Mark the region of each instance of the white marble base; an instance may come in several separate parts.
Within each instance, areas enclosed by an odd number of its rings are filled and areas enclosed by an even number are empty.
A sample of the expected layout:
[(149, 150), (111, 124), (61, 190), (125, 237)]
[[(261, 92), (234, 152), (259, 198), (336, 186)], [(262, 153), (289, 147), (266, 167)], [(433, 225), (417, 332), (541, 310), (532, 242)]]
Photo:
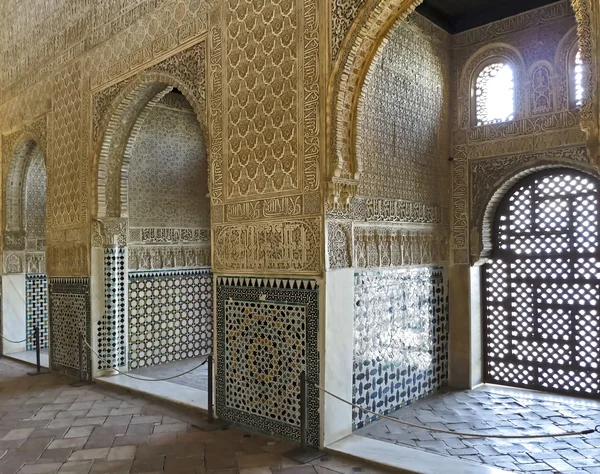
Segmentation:
[[(117, 375), (115, 376), (106, 376), (95, 378), (94, 382), (121, 387), (122, 388), (180, 405), (206, 413), (208, 410), (208, 392), (188, 387), (167, 382), (144, 381), (133, 379), (124, 375)], [(143, 376), (136, 376), (141, 378)]]
[[(25, 339), (26, 335), (26, 306), (25, 297), (26, 293), (25, 278), (25, 274), (18, 274), (14, 275), (2, 275), (2, 333), (5, 337), (14, 341), (19, 341)], [(26, 351), (26, 342), (12, 343), (4, 340), (3, 345), (3, 354), (9, 354)]]
[(325, 448), (329, 451), (367, 461), (398, 472), (428, 474), (508, 474), (509, 472), (495, 468), (413, 449), (354, 435), (351, 435)]
[[(35, 365), (37, 364), (36, 357), (36, 351), (29, 351), (19, 352), (7, 354), (8, 357), (24, 362)], [(40, 354), (40, 365), (45, 368), (49, 368), (49, 356), (47, 350), (42, 350)]]

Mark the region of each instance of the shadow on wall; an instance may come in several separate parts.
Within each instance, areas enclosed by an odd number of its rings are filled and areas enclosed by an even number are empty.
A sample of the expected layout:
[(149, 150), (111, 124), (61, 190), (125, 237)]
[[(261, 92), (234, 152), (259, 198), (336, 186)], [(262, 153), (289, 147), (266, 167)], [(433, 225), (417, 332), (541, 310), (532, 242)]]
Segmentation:
[[(384, 271), (363, 271), (355, 274), (354, 370), (353, 379), (353, 403), (385, 415), (438, 390), (446, 383), (448, 376), (448, 297), (442, 269), (422, 268)], [(376, 417), (353, 408), (353, 428), (358, 429), (370, 423)]]

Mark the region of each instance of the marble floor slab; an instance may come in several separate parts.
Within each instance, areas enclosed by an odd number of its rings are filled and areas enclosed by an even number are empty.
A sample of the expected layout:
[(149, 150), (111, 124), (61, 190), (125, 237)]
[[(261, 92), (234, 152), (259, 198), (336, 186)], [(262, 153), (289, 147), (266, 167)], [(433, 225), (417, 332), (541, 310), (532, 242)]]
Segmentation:
[(185, 386), (163, 381), (153, 381), (149, 378), (146, 380), (140, 380), (131, 378), (125, 375), (109, 375), (94, 379), (98, 383), (127, 389), (137, 393), (180, 405), (184, 407), (204, 411), (208, 411), (208, 392), (201, 390)]
[(185, 373), (196, 367), (204, 362), (206, 358), (204, 357), (196, 357), (168, 363), (160, 364), (138, 369), (131, 371), (132, 374), (153, 378), (165, 378), (174, 376), (180, 374), (185, 374), (168, 382), (179, 385), (204, 391), (208, 391), (208, 370), (207, 363), (189, 373)]
[[(31, 351), (26, 351), (7, 354), (8, 357), (22, 361), (31, 364), (36, 364), (36, 350), (29, 350)], [(42, 349), (40, 352), (40, 363), (41, 367), (48, 368), (49, 366), (49, 358), (48, 349)]]

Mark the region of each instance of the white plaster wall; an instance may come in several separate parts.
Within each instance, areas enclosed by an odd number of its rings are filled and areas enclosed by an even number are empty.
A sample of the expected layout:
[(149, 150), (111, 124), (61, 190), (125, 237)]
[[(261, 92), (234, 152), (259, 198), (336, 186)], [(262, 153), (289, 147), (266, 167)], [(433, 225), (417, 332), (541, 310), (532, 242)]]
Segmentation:
[[(344, 269), (327, 272), (325, 281), (326, 309), (321, 320), (322, 333), (324, 337), (322, 344), (322, 383), (324, 388), (348, 401), (352, 401), (353, 348), (354, 326), (354, 269)], [(322, 446), (327, 446), (352, 434), (352, 410), (351, 406), (341, 402), (322, 392), (321, 396), (322, 436)]]
[(483, 354), (482, 333), (483, 329), (482, 312), (482, 268), (478, 266), (470, 268), (470, 282), (471, 288), (470, 293), (471, 297), (470, 320), (471, 328), (470, 332), (471, 362), (471, 386), (474, 387), (483, 383)]
[[(25, 274), (18, 274), (14, 275), (2, 275), (2, 282), (3, 295), (2, 300), (2, 317), (3, 325), (2, 332), (4, 336), (12, 340), (17, 341), (24, 339), (26, 336), (26, 304), (25, 299), (26, 293), (25, 278)], [(8, 354), (25, 351), (26, 347), (25, 342), (14, 344), (4, 340), (3, 344), (4, 354)]]

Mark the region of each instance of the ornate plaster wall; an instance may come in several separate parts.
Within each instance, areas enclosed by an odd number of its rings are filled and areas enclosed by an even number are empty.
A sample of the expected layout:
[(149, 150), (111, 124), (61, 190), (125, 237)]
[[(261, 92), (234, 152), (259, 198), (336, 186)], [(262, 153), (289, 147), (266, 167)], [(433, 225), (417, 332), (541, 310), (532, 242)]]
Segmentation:
[[(252, 1), (180, 0), (112, 0), (108, 2), (78, 2), (70, 4), (46, 0), (30, 15), (18, 15), (21, 9), (3, 4), (5, 25), (0, 46), (3, 63), (9, 65), (0, 76), (0, 129), (3, 134), (18, 130), (37, 117), (49, 112), (48, 181), (48, 261), (50, 274), (69, 276), (89, 274), (90, 219), (93, 215), (93, 148), (91, 127), (105, 122), (96, 116), (91, 96), (126, 79), (203, 40), (206, 45), (204, 84), (190, 81), (187, 90), (207, 98), (207, 107), (204, 124), (210, 137), (212, 213), (217, 251), (215, 268), (240, 272), (320, 274), (321, 268), (322, 242), (320, 194), (321, 159), (323, 152), (322, 78), (327, 74), (320, 60), (325, 31), (319, 25), (320, 2), (292, 0), (250, 8)], [(170, 71), (187, 69), (186, 63), (169, 64)], [(254, 249), (264, 248), (269, 241), (274, 249), (265, 253)], [(237, 245), (243, 241), (244, 255), (238, 255)]]
[[(453, 36), (453, 80), (455, 100), (452, 115), (454, 169), (453, 176), (453, 263), (475, 263), (490, 245), (489, 228), (493, 212), (485, 213), (497, 202), (507, 181), (526, 170), (555, 164), (564, 164), (580, 168), (591, 169), (592, 165), (586, 151), (586, 139), (579, 120), (580, 112), (570, 99), (569, 85), (572, 80), (572, 71), (569, 65), (569, 54), (577, 44), (576, 20), (569, 1), (564, 1)], [(474, 127), (472, 95), (473, 80), (481, 64), (494, 58), (508, 60), (514, 68), (515, 78), (516, 115), (513, 122)]]
[(205, 142), (202, 131), (192, 107), (181, 93), (172, 92), (165, 95), (144, 119), (130, 149), (130, 160), (128, 165), (126, 201), (128, 231), (129, 265), (130, 269), (148, 269), (194, 267), (210, 266), (210, 203), (208, 191), (208, 165)]
[(439, 264), (447, 261), (447, 247), (449, 199), (448, 158), (450, 151), (450, 36), (420, 15), (414, 13), (391, 29), (372, 62), (365, 80), (357, 106), (356, 157), (361, 166), (356, 195), (349, 207), (330, 206), (328, 214), (328, 253), (330, 269), (352, 266), (363, 268)]
[[(327, 28), (322, 20), (329, 12), (321, 0), (287, 0), (260, 3), (253, 0), (110, 0), (106, 2), (42, 0), (28, 15), (12, 0), (0, 6), (0, 56), (7, 67), (0, 72), (0, 127), (3, 154), (37, 122), (47, 136), (47, 255), (53, 367), (76, 371), (77, 333), (92, 337), (91, 310), (101, 312), (104, 293), (96, 290), (91, 265), (101, 265), (103, 245), (133, 243), (151, 251), (136, 257), (132, 244), (127, 261), (136, 269), (196, 267), (211, 263), (216, 274), (274, 277), (320, 276), (323, 269), (323, 215), (321, 180), (325, 135), (325, 81), (328, 74)], [(210, 193), (210, 232), (204, 226), (205, 207), (162, 223), (140, 219), (140, 199), (149, 197), (135, 188), (136, 166), (132, 161), (134, 179), (129, 192), (137, 196), (132, 208), (123, 208), (122, 164), (128, 161), (129, 141), (141, 116), (169, 104), (159, 101), (174, 86), (191, 102), (208, 154), (210, 188), (196, 188), (194, 196)], [(205, 244), (212, 237), (213, 246), (197, 252), (163, 252), (165, 239)], [(279, 288), (266, 287), (246, 297), (251, 301), (271, 301), (279, 296)], [(315, 331), (309, 360), (294, 359), (297, 367), (318, 362)], [(318, 294), (310, 314), (311, 324), (318, 328)], [(311, 443), (318, 443), (318, 415), (312, 422)], [(179, 189), (163, 189), (166, 201), (179, 194)], [(252, 368), (241, 362), (237, 374), (251, 373)], [(245, 313), (238, 318), (243, 326), (253, 319)], [(282, 402), (274, 392), (265, 394), (267, 400)], [(91, 373), (91, 358), (86, 353), (85, 372)], [(318, 394), (311, 394), (311, 403), (318, 407)], [(261, 311), (270, 312), (269, 303), (261, 303)], [(248, 334), (249, 344), (255, 344), (255, 335)], [(223, 381), (233, 376), (222, 370)], [(127, 225), (130, 217), (137, 227)]]

